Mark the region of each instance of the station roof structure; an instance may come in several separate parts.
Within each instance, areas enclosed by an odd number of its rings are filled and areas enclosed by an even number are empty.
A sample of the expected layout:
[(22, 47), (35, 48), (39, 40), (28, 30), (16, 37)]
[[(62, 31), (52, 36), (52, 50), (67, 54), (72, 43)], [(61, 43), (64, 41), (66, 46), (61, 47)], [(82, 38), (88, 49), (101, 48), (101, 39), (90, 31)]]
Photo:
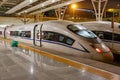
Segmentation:
[[(81, 7), (81, 6), (79, 7), (84, 8), (93, 8), (92, 5), (91, 0), (0, 0), (0, 16), (4, 16), (8, 15), (8, 16), (10, 15), (21, 14), (25, 12), (29, 14), (34, 14), (32, 15), (37, 14), (39, 14), (37, 13), (43, 12), (57, 8), (71, 4), (77, 2), (81, 2), (80, 5), (85, 5)], [(116, 7), (120, 8), (120, 1), (118, 0), (113, 1), (115, 0), (108, 0), (108, 5), (105, 7), (108, 7), (112, 8)]]
[(12, 15), (24, 13), (25, 12), (29, 14), (30, 13), (31, 14), (35, 14), (46, 11), (56, 8), (68, 5), (72, 3), (83, 1), (85, 0), (0, 0), (0, 15), (4, 15), (2, 16), (7, 15), (11, 15), (12, 13)]

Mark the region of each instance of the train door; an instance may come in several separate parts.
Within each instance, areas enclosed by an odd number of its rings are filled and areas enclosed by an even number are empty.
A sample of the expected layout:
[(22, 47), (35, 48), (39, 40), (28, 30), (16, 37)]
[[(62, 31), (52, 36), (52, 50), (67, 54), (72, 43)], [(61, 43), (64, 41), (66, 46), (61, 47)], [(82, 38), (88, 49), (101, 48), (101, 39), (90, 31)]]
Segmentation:
[(43, 24), (39, 25), (35, 25), (34, 27), (33, 36), (33, 44), (36, 46), (40, 46), (41, 48), (42, 44), (42, 28)]
[(5, 26), (4, 33), (4, 37), (6, 40), (6, 28)]

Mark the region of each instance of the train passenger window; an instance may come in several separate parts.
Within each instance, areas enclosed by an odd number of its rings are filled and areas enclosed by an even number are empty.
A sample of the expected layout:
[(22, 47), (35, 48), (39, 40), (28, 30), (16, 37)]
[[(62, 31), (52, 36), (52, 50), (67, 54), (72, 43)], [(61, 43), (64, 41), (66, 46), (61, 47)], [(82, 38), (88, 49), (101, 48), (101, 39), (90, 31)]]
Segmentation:
[(20, 37), (24, 37), (29, 38), (31, 37), (31, 31), (21, 31), (21, 33), (19, 33)]
[(53, 41), (54, 39), (54, 33), (50, 32), (46, 32), (43, 34), (45, 34), (44, 38), (45, 40), (49, 40)]
[(0, 31), (0, 35), (2, 35), (2, 31)]
[(54, 33), (49, 32), (48, 35), (48, 40), (54, 41)]
[(15, 31), (15, 35), (13, 36), (18, 36), (18, 31)]
[(95, 31), (93, 32), (101, 39), (112, 40), (112, 33), (108, 32)]
[(68, 38), (67, 37), (66, 43), (70, 45), (73, 44), (74, 41), (72, 39)]
[(64, 42), (65, 37), (60, 35), (59, 36), (59, 40), (60, 42)]
[(104, 32), (104, 39), (108, 40), (112, 40), (112, 33), (108, 32)]
[(120, 35), (116, 34), (112, 34), (111, 32), (97, 31), (92, 31), (101, 39), (112, 40), (112, 36), (114, 35), (114, 40), (116, 41), (120, 41)]
[(45, 30), (43, 33), (43, 39), (46, 40), (47, 40), (47, 39), (48, 35), (47, 37), (48, 34)]
[(73, 44), (75, 40), (72, 39), (64, 35), (54, 32), (45, 31), (43, 32), (44, 34), (44, 38), (42, 39), (47, 40), (59, 42), (66, 44), (71, 45)]
[(105, 38), (104, 37), (104, 35), (102, 34), (98, 34), (98, 37), (101, 39)]
[(93, 31), (100, 39), (104, 39), (104, 32), (100, 31)]
[(10, 36), (14, 35), (13, 34), (13, 31), (10, 31)]
[(40, 33), (38, 29), (37, 32), (37, 39), (40, 39)]
[(10, 36), (18, 36), (18, 31), (10, 31)]
[(40, 33), (38, 31), (37, 35), (37, 39), (40, 39)]
[(105, 35), (104, 39), (108, 40), (112, 40), (113, 39), (115, 41), (120, 41), (120, 35), (115, 33), (108, 32), (104, 32), (104, 37)]
[(114, 33), (114, 40), (116, 41), (120, 41), (120, 34), (118, 34)]

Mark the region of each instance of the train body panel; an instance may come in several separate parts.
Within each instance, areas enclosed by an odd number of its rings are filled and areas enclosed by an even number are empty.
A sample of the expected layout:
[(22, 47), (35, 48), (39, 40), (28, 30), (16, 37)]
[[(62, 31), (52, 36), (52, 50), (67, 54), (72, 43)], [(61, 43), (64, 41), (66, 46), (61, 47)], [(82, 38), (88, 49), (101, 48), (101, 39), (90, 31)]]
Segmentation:
[(78, 56), (93, 59), (103, 61), (111, 61), (113, 60), (113, 56), (112, 54), (105, 44), (93, 33), (89, 30), (88, 30), (84, 27), (80, 25), (70, 21), (56, 20), (52, 21), (48, 21), (37, 23), (20, 26), (13, 27), (9, 27), (7, 28), (5, 34), (6, 32), (6, 38), (11, 39), (17, 40), (18, 41), (27, 43), (46, 48), (53, 50), (58, 51), (62, 53)]

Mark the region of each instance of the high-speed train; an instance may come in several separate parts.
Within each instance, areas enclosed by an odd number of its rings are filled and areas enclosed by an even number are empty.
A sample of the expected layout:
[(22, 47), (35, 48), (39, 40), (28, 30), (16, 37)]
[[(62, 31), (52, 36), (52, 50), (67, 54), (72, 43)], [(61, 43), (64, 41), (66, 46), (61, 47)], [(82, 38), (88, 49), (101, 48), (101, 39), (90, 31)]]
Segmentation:
[(39, 47), (47, 48), (52, 50), (62, 52), (60, 53), (70, 54), (86, 58), (107, 62), (113, 61), (113, 55), (108, 47), (92, 32), (84, 27), (76, 23), (70, 21), (60, 20), (55, 20), (51, 21), (47, 21), (31, 24), (24, 25), (20, 26), (6, 27), (4, 30), (3, 34), (1, 34), (2, 37), (4, 35), (5, 38), (10, 39), (16, 40), (18, 41), (27, 43), (32, 44), (36, 46), (41, 46)]
[(83, 22), (79, 23), (81, 24), (86, 27), (86, 28), (92, 30), (101, 40), (102, 38), (102, 40), (109, 48), (118, 52), (120, 52), (120, 23), (116, 23), (115, 21), (113, 29), (111, 25), (113, 24), (112, 23), (108, 21), (93, 21), (91, 22)]

